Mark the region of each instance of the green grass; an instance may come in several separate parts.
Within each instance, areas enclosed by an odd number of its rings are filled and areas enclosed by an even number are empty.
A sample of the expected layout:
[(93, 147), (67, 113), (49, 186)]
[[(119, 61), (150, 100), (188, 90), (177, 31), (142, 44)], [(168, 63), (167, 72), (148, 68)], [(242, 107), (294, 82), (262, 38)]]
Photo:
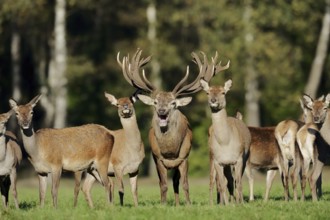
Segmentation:
[(168, 200), (168, 205), (161, 205), (159, 201), (160, 199), (158, 183), (156, 179), (141, 179), (139, 183), (139, 207), (134, 207), (130, 190), (127, 179), (125, 181), (125, 195), (123, 208), (119, 204), (117, 192), (115, 195), (115, 203), (111, 206), (105, 203), (105, 196), (103, 188), (95, 184), (92, 192), (95, 208), (91, 210), (84, 199), (82, 192), (79, 196), (78, 206), (73, 209), (73, 181), (68, 179), (62, 179), (59, 192), (58, 209), (53, 209), (49, 186), (47, 191), (46, 204), (44, 208), (39, 208), (38, 187), (35, 180), (34, 184), (27, 184), (23, 181), (19, 182), (18, 189), (20, 205), (20, 210), (15, 210), (10, 193), (10, 207), (7, 211), (1, 208), (0, 219), (22, 219), (26, 220), (33, 219), (108, 219), (168, 219), (172, 220), (177, 219), (236, 219), (291, 219), (328, 219), (328, 209), (330, 206), (330, 184), (327, 184), (325, 178), (323, 187), (324, 195), (320, 201), (315, 203), (311, 201), (309, 189), (307, 192), (307, 201), (303, 202), (283, 201), (283, 189), (278, 179), (277, 179), (272, 188), (269, 202), (266, 203), (262, 200), (265, 188), (265, 180), (263, 177), (255, 183), (255, 192), (256, 200), (252, 202), (248, 202), (248, 187), (246, 178), (244, 178), (244, 195), (246, 202), (243, 204), (231, 204), (227, 206), (209, 205), (208, 200), (208, 178), (198, 179), (190, 178), (190, 193), (192, 205), (188, 206), (184, 205), (184, 197), (181, 189), (180, 200), (182, 203), (179, 207), (175, 207), (172, 186), (172, 181), (169, 181)]

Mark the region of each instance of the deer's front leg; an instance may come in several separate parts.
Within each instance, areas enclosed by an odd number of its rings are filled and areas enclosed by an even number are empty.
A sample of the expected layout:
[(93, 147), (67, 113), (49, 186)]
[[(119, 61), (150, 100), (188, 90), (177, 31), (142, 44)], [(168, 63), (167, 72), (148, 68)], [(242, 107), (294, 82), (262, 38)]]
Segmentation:
[(80, 185), (82, 176), (82, 171), (78, 171), (74, 173), (75, 184), (74, 193), (74, 207), (78, 206), (77, 205), (77, 202), (80, 189)]
[(38, 175), (39, 185), (39, 194), (40, 206), (43, 207), (44, 207), (46, 191), (47, 189), (47, 178), (48, 174), (43, 173), (39, 173)]
[(10, 180), (12, 188), (12, 191), (14, 199), (16, 209), (20, 208), (19, 207), (19, 204), (17, 196), (17, 187), (16, 189), (17, 181), (17, 173), (16, 168), (13, 168), (10, 174)]
[(57, 207), (57, 201), (58, 191), (60, 180), (62, 169), (57, 169), (52, 172), (52, 192), (51, 190), (53, 201), (53, 205), (56, 209)]
[(159, 183), (161, 196), (161, 202), (162, 204), (166, 204), (167, 198), (167, 192), (168, 188), (167, 183), (167, 170), (165, 166), (164, 165), (161, 160), (154, 155), (153, 155), (156, 166), (157, 171), (159, 179)]

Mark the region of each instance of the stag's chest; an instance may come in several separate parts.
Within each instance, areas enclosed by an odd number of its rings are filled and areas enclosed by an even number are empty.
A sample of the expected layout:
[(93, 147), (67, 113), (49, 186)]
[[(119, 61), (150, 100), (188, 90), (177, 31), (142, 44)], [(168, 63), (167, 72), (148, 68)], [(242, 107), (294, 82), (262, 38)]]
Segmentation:
[(173, 133), (167, 132), (169, 133), (163, 133), (156, 135), (156, 139), (161, 153), (164, 158), (176, 158), (178, 155), (180, 151), (181, 145), (183, 138), (177, 134), (175, 136)]

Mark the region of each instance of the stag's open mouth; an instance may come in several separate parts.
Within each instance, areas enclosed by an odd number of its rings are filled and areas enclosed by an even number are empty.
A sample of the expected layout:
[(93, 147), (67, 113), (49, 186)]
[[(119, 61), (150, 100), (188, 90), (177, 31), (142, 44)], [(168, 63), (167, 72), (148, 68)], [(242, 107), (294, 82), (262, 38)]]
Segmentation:
[(159, 124), (160, 127), (166, 127), (168, 123), (168, 114), (158, 114)]

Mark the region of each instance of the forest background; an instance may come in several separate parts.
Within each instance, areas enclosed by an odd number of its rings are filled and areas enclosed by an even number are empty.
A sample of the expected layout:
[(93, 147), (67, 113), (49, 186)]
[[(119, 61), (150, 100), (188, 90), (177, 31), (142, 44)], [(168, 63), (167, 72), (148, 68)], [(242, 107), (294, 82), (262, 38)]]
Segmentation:
[[(170, 0), (166, 1), (146, 0), (135, 1), (125, 0), (0, 0), (0, 113), (7, 112), (9, 108), (8, 99), (13, 98), (20, 103), (25, 103), (38, 94), (43, 94), (42, 100), (36, 108), (34, 125), (36, 129), (47, 127), (62, 127), (93, 123), (101, 124), (111, 129), (117, 129), (121, 127), (117, 111), (104, 97), (104, 91), (111, 93), (117, 97), (130, 96), (135, 90), (125, 81), (116, 59), (118, 51), (123, 56), (128, 54), (132, 55), (138, 47), (143, 50), (143, 56), (152, 55), (152, 60), (145, 68), (147, 76), (160, 88), (170, 91), (183, 76), (188, 64), (190, 68), (190, 81), (198, 72), (197, 66), (192, 61), (191, 52), (204, 51), (210, 59), (218, 50), (219, 57), (224, 63), (230, 60), (231, 64), (230, 68), (212, 79), (210, 84), (222, 84), (229, 78), (233, 79), (233, 86), (227, 97), (227, 108), (229, 115), (234, 115), (237, 110), (243, 113), (244, 121), (250, 126), (273, 126), (283, 119), (298, 119), (302, 112), (300, 108), (299, 99), (303, 93), (318, 97), (330, 91), (330, 59), (328, 49), (330, 22), (330, 0), (277, 0), (273, 1), (231, 0)], [(189, 158), (191, 175), (204, 176), (209, 168), (208, 163), (207, 131), (211, 122), (206, 93), (200, 92), (193, 95), (193, 102), (180, 110), (187, 116), (193, 131), (193, 149)], [(150, 150), (147, 134), (151, 122), (152, 109), (138, 102), (135, 107), (146, 150), (146, 158), (143, 163), (141, 171), (142, 175), (155, 175), (150, 158)], [(9, 124), (9, 129), (19, 135), (16, 120), (13, 116)]]

